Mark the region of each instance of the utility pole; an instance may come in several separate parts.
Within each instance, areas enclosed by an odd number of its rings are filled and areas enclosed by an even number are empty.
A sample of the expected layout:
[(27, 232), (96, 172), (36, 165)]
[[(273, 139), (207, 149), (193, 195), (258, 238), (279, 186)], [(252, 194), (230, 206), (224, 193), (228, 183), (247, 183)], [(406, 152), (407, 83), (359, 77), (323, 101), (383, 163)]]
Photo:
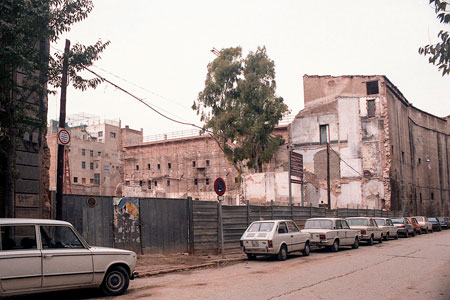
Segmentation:
[[(64, 173), (64, 145), (58, 144), (57, 167), (57, 178), (56, 201), (56, 219), (62, 220), (63, 204), (63, 191), (64, 179), (63, 181)], [(70, 47), (70, 40), (66, 40), (65, 45), (63, 65), (62, 77), (61, 88), (60, 107), (59, 128), (65, 128), (66, 110), (67, 79), (68, 65), (68, 58)]]
[(331, 194), (330, 175), (330, 129), (328, 124), (328, 129), (327, 148), (327, 194), (328, 206), (328, 210), (332, 209), (331, 208)]

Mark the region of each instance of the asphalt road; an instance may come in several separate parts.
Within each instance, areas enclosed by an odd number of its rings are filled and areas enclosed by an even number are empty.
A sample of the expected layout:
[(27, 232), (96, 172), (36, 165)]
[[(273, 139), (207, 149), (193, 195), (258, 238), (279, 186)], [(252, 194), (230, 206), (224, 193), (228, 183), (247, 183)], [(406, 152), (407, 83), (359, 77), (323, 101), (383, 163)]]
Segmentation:
[(314, 250), (309, 257), (295, 255), (282, 262), (266, 258), (260, 258), (255, 261), (247, 261), (229, 266), (176, 273), (133, 280), (126, 294), (112, 298), (103, 297), (97, 290), (84, 290), (45, 294), (45, 299), (162, 299), (166, 300), (173, 299), (259, 299), (331, 299), (335, 300), (342, 299), (349, 300), (353, 299), (414, 300), (450, 299), (450, 230), (442, 232), (418, 236), (406, 239), (392, 240), (371, 246), (361, 245), (358, 250), (342, 249), (337, 253), (331, 253), (325, 250)]

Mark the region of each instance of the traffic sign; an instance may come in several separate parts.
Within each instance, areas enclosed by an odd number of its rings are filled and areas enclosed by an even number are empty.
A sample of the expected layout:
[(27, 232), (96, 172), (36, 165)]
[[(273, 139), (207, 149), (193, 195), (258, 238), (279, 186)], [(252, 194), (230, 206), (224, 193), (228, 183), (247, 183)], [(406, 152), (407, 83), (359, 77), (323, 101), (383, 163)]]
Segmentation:
[(97, 204), (97, 199), (94, 197), (88, 197), (86, 200), (87, 205), (91, 208), (95, 207)]
[(225, 181), (221, 178), (217, 178), (214, 183), (214, 189), (217, 195), (219, 196), (223, 196), (226, 190), (226, 186)]
[(59, 127), (57, 136), (58, 140), (58, 144), (63, 145), (65, 146), (70, 144), (71, 138), (70, 133), (67, 129), (61, 128), (60, 129)]

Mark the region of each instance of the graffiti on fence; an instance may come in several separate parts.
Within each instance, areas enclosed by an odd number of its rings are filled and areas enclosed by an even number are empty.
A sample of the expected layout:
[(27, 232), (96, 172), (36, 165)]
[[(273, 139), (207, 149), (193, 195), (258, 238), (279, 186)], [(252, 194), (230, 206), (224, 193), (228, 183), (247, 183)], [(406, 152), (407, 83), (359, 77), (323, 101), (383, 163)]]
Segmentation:
[(124, 198), (113, 198), (114, 208), (114, 243), (116, 247), (132, 250), (141, 254), (140, 226), (139, 205), (139, 199), (126, 197)]

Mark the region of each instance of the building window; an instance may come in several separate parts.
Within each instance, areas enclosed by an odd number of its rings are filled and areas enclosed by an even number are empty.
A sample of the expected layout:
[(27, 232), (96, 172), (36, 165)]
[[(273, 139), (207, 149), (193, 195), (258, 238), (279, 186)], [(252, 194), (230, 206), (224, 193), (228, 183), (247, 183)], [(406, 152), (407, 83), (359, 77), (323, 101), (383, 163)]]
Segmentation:
[(194, 179), (194, 185), (198, 185), (198, 179)]
[(103, 135), (103, 131), (99, 131), (98, 133), (98, 137), (102, 137)]
[(193, 167), (196, 167), (196, 161), (193, 161), (192, 164)]
[(116, 133), (112, 132), (110, 132), (110, 137), (111, 139), (115, 139), (116, 137)]
[(82, 169), (86, 169), (86, 162), (82, 161), (82, 165), (81, 163), (82, 166)]
[(418, 164), (421, 164), (421, 158), (418, 158)]
[(129, 186), (130, 185), (130, 181), (126, 181), (125, 184), (127, 186)]
[(78, 183), (78, 177), (74, 177), (73, 180), (74, 183)]
[(96, 163), (96, 169), (98, 169), (98, 163)]
[(91, 162), (90, 165), (90, 169), (93, 170), (94, 168), (94, 163)]
[(210, 161), (208, 160), (206, 160), (206, 166), (210, 166)]
[(328, 140), (328, 124), (324, 124), (326, 125), (320, 125), (320, 144), (327, 144)]
[(171, 169), (171, 163), (168, 163), (168, 169)]
[(141, 179), (139, 182), (139, 186), (141, 186), (142, 188), (143, 182)]
[(86, 184), (86, 178), (82, 178), (82, 184)]
[(139, 170), (139, 165), (136, 165), (136, 170)]
[(90, 157), (93, 157), (94, 155), (94, 151), (92, 150), (90, 150)]
[(152, 184), (150, 179), (148, 182), (148, 189), (151, 189), (152, 188)]
[(369, 95), (378, 94), (379, 92), (378, 81), (369, 81), (371, 82), (366, 82), (367, 95)]
[(404, 151), (402, 151), (401, 154), (401, 159), (403, 163), (404, 161)]
[(238, 177), (235, 177), (234, 180), (235, 184), (239, 183), (238, 182)]
[(101, 152), (99, 151), (97, 154), (97, 156), (101, 156)]
[(167, 186), (170, 186), (170, 180), (167, 180)]
[(160, 170), (160, 164), (157, 164), (157, 169)]
[(434, 194), (435, 193), (431, 192), (431, 200), (434, 200)]
[(82, 156), (85, 156), (86, 152), (86, 149), (82, 149)]
[(90, 180), (90, 184), (93, 184), (94, 183), (94, 179), (92, 177)]
[(155, 179), (154, 184), (155, 188), (157, 185), (157, 181)]
[(374, 99), (369, 99), (371, 100), (367, 100), (367, 115), (370, 119), (370, 117), (375, 117), (376, 110), (375, 101)]
[(151, 169), (151, 165), (149, 164), (147, 164), (147, 169), (150, 170)]
[(206, 178), (206, 185), (209, 185), (209, 178)]
[(94, 184), (99, 185), (100, 185), (100, 173), (94, 173)]

